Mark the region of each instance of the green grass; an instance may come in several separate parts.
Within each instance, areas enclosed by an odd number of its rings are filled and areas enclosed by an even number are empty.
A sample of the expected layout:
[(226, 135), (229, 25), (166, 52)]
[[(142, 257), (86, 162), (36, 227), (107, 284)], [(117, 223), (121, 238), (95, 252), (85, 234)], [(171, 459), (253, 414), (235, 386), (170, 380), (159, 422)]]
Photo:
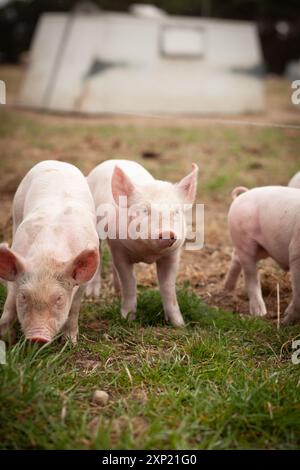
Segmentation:
[[(291, 342), (300, 330), (294, 327), (277, 331), (275, 326), (261, 319), (244, 318), (208, 307), (186, 286), (178, 291), (181, 309), (188, 324), (185, 329), (175, 329), (164, 325), (161, 301), (157, 291), (142, 289), (140, 293), (137, 322), (128, 323), (120, 318), (118, 301), (86, 303), (82, 309), (80, 341), (76, 347), (56, 341), (52, 345), (40, 348), (26, 344), (22, 339), (7, 352), (7, 364), (0, 367), (0, 448), (75, 449), (195, 448), (202, 449), (255, 448), (294, 449), (300, 446), (299, 367), (291, 363)], [(91, 403), (91, 398), (95, 389), (104, 389), (111, 395), (108, 405), (102, 408)]]

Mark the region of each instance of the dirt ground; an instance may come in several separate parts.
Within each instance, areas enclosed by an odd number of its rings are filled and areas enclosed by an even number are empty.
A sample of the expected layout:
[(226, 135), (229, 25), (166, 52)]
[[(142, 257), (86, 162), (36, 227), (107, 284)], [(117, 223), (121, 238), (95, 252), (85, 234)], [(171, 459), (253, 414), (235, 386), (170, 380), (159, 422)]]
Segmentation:
[[(0, 116), (0, 154), (1, 172), (0, 239), (11, 241), (11, 204), (15, 190), (21, 179), (32, 164), (45, 159), (65, 160), (78, 165), (86, 173), (99, 162), (114, 155), (133, 159), (135, 154), (141, 156), (139, 160), (162, 179), (170, 175), (172, 181), (183, 176), (189, 170), (196, 151), (201, 158), (198, 202), (205, 203), (205, 247), (199, 251), (183, 251), (178, 280), (180, 284), (187, 281), (206, 303), (222, 309), (247, 314), (248, 304), (241, 278), (236, 292), (229, 294), (223, 291), (223, 281), (230, 262), (231, 246), (227, 228), (226, 218), (230, 201), (230, 191), (235, 185), (247, 183), (251, 186), (266, 184), (286, 184), (291, 173), (300, 165), (300, 130), (291, 127), (286, 129), (257, 127), (259, 134), (257, 142), (254, 125), (246, 125), (247, 120), (253, 122), (298, 125), (300, 121), (300, 111), (291, 105), (289, 84), (283, 80), (269, 79), (266, 83), (266, 110), (265, 114), (237, 117), (218, 116), (218, 123), (211, 118), (181, 117), (173, 118), (167, 117), (161, 118), (106, 116), (89, 118), (74, 116), (36, 113), (32, 111), (15, 109), (14, 104), (22, 75), (22, 70), (12, 67), (1, 67), (0, 78), (5, 79), (8, 86), (8, 105)], [(280, 287), (280, 307), (281, 313), (287, 305), (290, 294), (289, 274), (283, 273), (270, 259), (263, 262), (262, 278), (263, 292), (270, 315), (275, 317), (277, 310), (277, 282)], [(138, 283), (145, 285), (156, 285), (154, 266), (140, 265), (137, 267)], [(230, 149), (240, 150), (246, 160), (242, 169), (239, 160), (230, 155)], [(103, 140), (97, 138), (97, 130), (100, 126), (107, 130)], [(227, 173), (233, 173), (223, 180), (218, 178), (224, 164)], [(142, 160), (146, 151), (154, 153), (158, 158)], [(272, 154), (274, 148), (277, 153), (276, 159), (264, 159), (264, 153)], [(111, 290), (111, 277), (107, 278), (103, 289)], [(177, 146), (184, 151), (178, 164)], [(182, 132), (182, 141), (176, 134), (176, 128)], [(194, 135), (201, 134), (201, 139), (196, 143)], [(129, 129), (131, 142), (125, 134)], [(204, 190), (202, 194), (202, 176), (203, 172)], [(38, 129), (46, 129), (40, 135)], [(236, 119), (242, 122), (235, 124)]]

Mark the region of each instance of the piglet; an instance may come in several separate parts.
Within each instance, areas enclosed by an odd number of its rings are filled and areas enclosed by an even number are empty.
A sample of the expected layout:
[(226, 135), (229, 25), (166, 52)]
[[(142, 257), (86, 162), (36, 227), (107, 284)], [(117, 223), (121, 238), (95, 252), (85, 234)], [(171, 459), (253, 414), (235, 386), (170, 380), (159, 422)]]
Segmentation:
[[(136, 297), (136, 282), (133, 269), (134, 264), (139, 262), (156, 263), (158, 279), (164, 307), (165, 319), (175, 326), (183, 326), (184, 322), (176, 297), (175, 282), (180, 253), (186, 234), (186, 224), (184, 214), (184, 206), (193, 203), (196, 193), (198, 168), (194, 163), (192, 172), (176, 184), (154, 179), (152, 175), (138, 163), (125, 160), (109, 160), (99, 165), (88, 175), (88, 182), (96, 204), (97, 216), (101, 211), (101, 207), (107, 205), (114, 208), (118, 222), (115, 234), (108, 234), (107, 240), (112, 257), (113, 265), (114, 282), (116, 290), (121, 290), (122, 301), (121, 314), (123, 318), (134, 319), (136, 315), (137, 302)], [(121, 226), (123, 222), (129, 226), (138, 213), (140, 232), (136, 237), (129, 230), (125, 236), (121, 236)], [(100, 288), (100, 272), (87, 287), (87, 295), (98, 296)], [(120, 210), (124, 211), (121, 202), (121, 197), (125, 198), (125, 208), (128, 212), (120, 216)], [(103, 238), (98, 224), (99, 238)], [(109, 225), (113, 225), (114, 221), (110, 221)]]
[(288, 184), (289, 187), (297, 188), (300, 189), (300, 171), (296, 173), (291, 179)]
[(300, 199), (299, 190), (294, 188), (277, 186), (269, 186), (256, 188), (249, 190), (245, 188), (236, 188), (233, 192), (234, 200), (230, 208), (228, 218), (230, 232), (234, 248), (231, 264), (225, 282), (225, 288), (231, 291), (235, 287), (239, 274), (243, 269), (250, 305), (250, 311), (252, 315), (262, 316), (266, 314), (266, 307), (262, 296), (261, 287), (256, 265), (259, 260), (268, 257), (273, 258), (282, 269), (291, 271), (293, 293), (291, 301), (285, 312), (284, 325), (300, 322)]
[(54, 161), (44, 161), (33, 167), (27, 174), (19, 185), (13, 201), (13, 240), (11, 250), (5, 242), (0, 245), (0, 277), (7, 282), (8, 293), (0, 323), (0, 332), (2, 336), (10, 331), (14, 321), (18, 317), (22, 329), (27, 339), (36, 342), (45, 343), (51, 341), (55, 335), (61, 331), (75, 343), (78, 332), (78, 318), (84, 286), (93, 276), (99, 264), (99, 243), (96, 227), (96, 217), (93, 199), (85, 178), (77, 168), (70, 164)]

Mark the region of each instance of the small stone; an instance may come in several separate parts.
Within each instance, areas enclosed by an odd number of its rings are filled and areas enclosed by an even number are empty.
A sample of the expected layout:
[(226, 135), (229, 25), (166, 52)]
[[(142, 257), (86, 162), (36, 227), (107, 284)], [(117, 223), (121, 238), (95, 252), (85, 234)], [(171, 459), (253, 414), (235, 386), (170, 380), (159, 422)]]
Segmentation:
[(109, 397), (108, 393), (104, 391), (100, 390), (96, 390), (93, 395), (93, 400), (92, 398), (93, 403), (94, 403), (98, 405), (104, 406), (108, 403)]

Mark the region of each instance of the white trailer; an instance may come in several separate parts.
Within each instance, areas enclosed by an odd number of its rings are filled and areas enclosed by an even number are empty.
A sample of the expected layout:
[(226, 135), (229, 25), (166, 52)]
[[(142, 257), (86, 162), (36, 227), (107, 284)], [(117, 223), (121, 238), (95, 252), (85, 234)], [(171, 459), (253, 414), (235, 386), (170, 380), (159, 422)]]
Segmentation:
[(92, 14), (75, 13), (67, 14), (44, 14), (40, 20), (34, 38), (30, 55), (30, 62), (19, 98), (19, 105), (53, 111), (93, 113), (207, 114), (220, 113), (242, 113), (263, 111), (264, 105), (264, 89), (262, 69), (262, 56), (256, 26), (249, 22), (179, 17), (162, 14), (142, 14), (138, 8), (129, 14), (101, 12)]

